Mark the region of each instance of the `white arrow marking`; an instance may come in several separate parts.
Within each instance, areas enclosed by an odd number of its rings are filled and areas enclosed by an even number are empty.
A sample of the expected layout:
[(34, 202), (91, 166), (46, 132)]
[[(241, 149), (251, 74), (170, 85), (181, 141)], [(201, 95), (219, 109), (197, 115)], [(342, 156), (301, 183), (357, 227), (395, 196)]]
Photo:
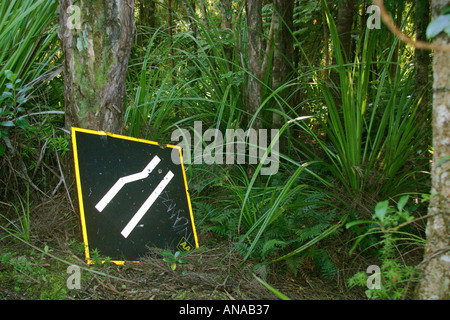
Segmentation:
[(157, 156), (155, 156), (144, 169), (142, 172), (130, 175), (120, 178), (98, 203), (95, 207), (101, 213), (103, 210), (113, 198), (114, 198), (124, 185), (135, 181), (147, 178), (149, 175), (158, 164), (162, 160)]
[(126, 238), (130, 234), (152, 205), (172, 179), (174, 175), (170, 170), (144, 203), (139, 209), (133, 217), (122, 231), (121, 233), (125, 239)]

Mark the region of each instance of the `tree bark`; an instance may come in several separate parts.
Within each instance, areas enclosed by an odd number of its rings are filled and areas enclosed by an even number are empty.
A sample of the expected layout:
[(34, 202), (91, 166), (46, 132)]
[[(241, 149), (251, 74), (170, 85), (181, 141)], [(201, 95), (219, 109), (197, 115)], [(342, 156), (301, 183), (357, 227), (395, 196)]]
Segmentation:
[(76, 2), (80, 12), (81, 23), (78, 29), (72, 25), (73, 15), (72, 11), (74, 0), (60, 0), (60, 26), (59, 35), (64, 55), (64, 76), (66, 112), (65, 122), (68, 129), (74, 126), (117, 133), (121, 133), (123, 126), (124, 97), (126, 88), (126, 79), (128, 63), (135, 25), (134, 18), (134, 0), (103, 1), (99, 0), (81, 1)]
[[(354, 15), (354, 4), (353, 0), (343, 0), (339, 2), (339, 6), (337, 19), (336, 26), (345, 62), (351, 62), (353, 58), (352, 43), (352, 38), (351, 38)], [(339, 73), (332, 69), (330, 73), (330, 78), (334, 85), (336, 86), (337, 90), (333, 95), (336, 106), (340, 106), (342, 104), (341, 100), (340, 85)], [(333, 65), (337, 65), (336, 53), (333, 54), (332, 63)]]
[[(391, 11), (393, 15), (393, 18), (395, 25), (400, 26), (402, 25), (403, 13), (405, 5), (405, 4), (404, 0), (398, 0), (394, 2), (391, 2)], [(400, 46), (403, 45), (400, 41), (396, 44), (393, 54), (392, 59), (393, 65), (391, 65), (390, 75), (391, 79), (394, 79), (396, 75), (398, 67), (397, 63), (399, 60), (399, 54)], [(393, 37), (395, 40), (395, 35), (390, 33), (390, 37)]]
[(209, 28), (209, 15), (207, 7), (207, 3), (206, 5), (205, 2), (207, 0), (200, 0), (200, 3), (203, 17), (206, 28), (210, 29)]
[[(197, 28), (196, 9), (195, 2), (190, 0), (189, 4), (186, 0), (182, 0), (183, 5), (184, 5), (189, 22), (190, 27), (193, 33), (193, 37), (197, 40), (197, 32), (198, 34)], [(195, 53), (197, 50), (197, 43), (195, 40), (192, 45)]]
[[(430, 101), (428, 93), (429, 86), (429, 75), (431, 67), (431, 60), (430, 51), (416, 48), (415, 51), (415, 93), (417, 98), (421, 98), (420, 108), (419, 112), (423, 115), (427, 113), (428, 106)], [(426, 41), (426, 31), (427, 27), (430, 22), (430, 0), (416, 0), (416, 40)]]
[[(273, 26), (273, 30), (275, 37), (275, 44), (272, 69), (272, 89), (276, 90), (283, 84), (287, 82), (292, 75), (293, 52), (294, 52), (293, 41), (291, 33), (293, 29), (293, 21), (294, 1), (274, 0), (273, 3), (273, 9), (274, 9), (272, 18)], [(281, 122), (282, 118), (280, 114), (274, 111), (272, 118), (272, 126), (275, 130), (281, 128)], [(284, 89), (279, 95), (281, 98), (286, 99), (289, 95), (288, 89)]]
[[(261, 105), (262, 97), (261, 71), (262, 57), (263, 52), (262, 47), (262, 6), (260, 0), (247, 0), (247, 27), (248, 49), (248, 70), (249, 74), (248, 81), (247, 100), (248, 106), (247, 110), (250, 118), (254, 116)], [(254, 122), (252, 127), (257, 130), (257, 129), (261, 128), (261, 122), (260, 117), (257, 117)]]
[[(450, 56), (448, 52), (436, 50), (434, 54), (433, 68), (434, 72), (433, 95), (433, 152), (432, 175), (432, 187), (431, 194), (435, 195), (430, 202), (429, 211), (429, 217), (426, 230), (426, 244), (422, 272), (417, 291), (419, 299), (434, 300), (450, 299), (450, 238), (449, 234), (450, 222), (450, 105)], [(449, 0), (432, 0), (432, 8), (434, 18), (438, 17), (444, 8), (449, 5)], [(439, 44), (450, 45), (450, 37), (443, 32), (434, 41)]]
[(343, 50), (348, 61), (352, 61), (352, 37), (351, 39), (354, 16), (354, 4), (353, 0), (340, 0), (339, 3), (339, 8), (336, 26), (339, 37)]
[[(324, 49), (324, 57), (325, 59), (324, 64), (327, 68), (330, 63), (329, 44), (329, 33), (326, 16), (325, 9), (322, 7), (323, 31), (324, 43), (325, 48)], [(324, 70), (324, 73), (328, 74), (328, 70)]]
[(139, 18), (140, 22), (152, 28), (156, 28), (156, 7), (155, 0), (140, 0), (139, 3)]
[(167, 0), (167, 8), (168, 12), (167, 21), (168, 27), (169, 47), (169, 57), (170, 55), (172, 69), (171, 70), (172, 84), (175, 85), (175, 78), (173, 73), (175, 68), (174, 52), (173, 47), (173, 32), (174, 28), (172, 18), (172, 0)]
[(228, 17), (231, 15), (231, 1), (233, 0), (221, 0), (222, 8), (221, 6), (222, 17), (221, 28), (224, 29), (231, 29), (232, 25), (231, 24), (232, 19)]

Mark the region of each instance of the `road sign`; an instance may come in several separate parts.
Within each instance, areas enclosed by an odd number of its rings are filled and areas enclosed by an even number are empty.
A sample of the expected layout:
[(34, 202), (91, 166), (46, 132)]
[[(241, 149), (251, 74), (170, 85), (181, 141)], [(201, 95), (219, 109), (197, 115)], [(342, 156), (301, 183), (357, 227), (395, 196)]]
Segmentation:
[[(98, 249), (101, 255), (109, 257), (116, 263), (120, 264), (126, 261), (139, 261), (148, 251), (149, 246), (174, 251), (184, 251), (199, 247), (198, 243), (180, 147), (169, 145), (160, 145), (155, 142), (108, 133), (72, 127), (72, 138), (81, 222), (87, 263), (93, 263), (90, 254), (93, 249)], [(175, 164), (172, 160), (173, 149), (179, 149), (180, 164)]]

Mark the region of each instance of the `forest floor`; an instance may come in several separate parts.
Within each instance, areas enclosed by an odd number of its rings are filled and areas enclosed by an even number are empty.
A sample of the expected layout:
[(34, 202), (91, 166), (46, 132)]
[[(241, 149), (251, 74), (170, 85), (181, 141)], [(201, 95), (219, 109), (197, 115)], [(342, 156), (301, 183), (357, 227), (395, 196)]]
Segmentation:
[[(248, 260), (242, 264), (242, 256), (235, 252), (230, 253), (232, 245), (228, 240), (219, 239), (211, 234), (204, 234), (198, 229), (200, 248), (186, 255), (187, 263), (179, 264), (175, 270), (170, 269), (170, 264), (164, 261), (158, 249), (149, 250), (149, 254), (138, 263), (95, 265), (89, 266), (85, 263), (80, 225), (78, 218), (71, 209), (65, 196), (56, 196), (52, 198), (41, 199), (39, 203), (30, 206), (31, 236), (28, 242), (22, 241), (12, 235), (0, 241), (0, 299), (9, 300), (50, 299), (81, 300), (85, 299), (108, 300), (116, 299), (161, 300), (271, 300), (280, 299), (254, 277), (255, 273), (274, 288), (293, 300), (348, 300), (365, 299), (363, 290), (355, 289), (349, 290), (345, 282), (349, 274), (354, 274), (359, 267), (346, 265), (350, 259), (337, 254), (343, 261), (337, 263), (339, 273), (331, 279), (324, 279), (317, 270), (309, 269), (301, 270), (297, 276), (274, 264), (269, 271), (263, 268), (258, 269), (256, 261)], [(68, 289), (66, 281), (70, 274), (67, 268), (72, 264), (81, 266), (80, 289)], [(5, 212), (12, 210), (10, 206), (0, 202), (0, 211)], [(7, 234), (1, 229), (0, 239)]]

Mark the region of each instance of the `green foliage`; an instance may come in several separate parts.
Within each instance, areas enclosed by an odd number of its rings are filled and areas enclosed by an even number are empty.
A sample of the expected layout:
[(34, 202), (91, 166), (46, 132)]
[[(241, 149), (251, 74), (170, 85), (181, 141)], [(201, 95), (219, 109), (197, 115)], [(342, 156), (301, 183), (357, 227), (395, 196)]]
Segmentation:
[[(238, 31), (233, 34), (226, 30), (219, 29), (216, 24), (205, 25), (204, 21), (196, 19), (197, 37), (190, 31), (179, 30), (170, 40), (167, 35), (167, 30), (163, 27), (148, 35), (147, 44), (137, 56), (133, 56), (129, 73), (130, 101), (125, 114), (126, 125), (130, 135), (170, 142), (170, 134), (174, 129), (184, 128), (192, 132), (194, 121), (202, 121), (204, 132), (209, 128), (224, 130), (243, 127), (246, 107), (243, 97), (247, 78), (251, 76), (246, 69), (246, 25), (237, 23)], [(313, 194), (308, 183), (299, 183), (307, 174), (315, 174), (308, 168), (312, 163), (301, 163), (282, 154), (281, 156), (287, 163), (276, 176), (265, 179), (258, 179), (261, 165), (255, 166), (252, 176), (248, 175), (248, 166), (236, 166), (224, 168), (214, 166), (186, 165), (190, 188), (197, 192), (192, 202), (199, 217), (196, 221), (204, 231), (211, 231), (230, 238), (236, 243), (236, 249), (243, 254), (245, 259), (257, 251), (256, 255), (267, 257), (302, 241), (302, 235), (297, 234), (298, 211), (313, 204), (306, 201), (299, 201), (300, 197)], [(261, 110), (284, 106), (286, 102), (278, 99), (279, 93), (291, 84), (287, 84), (273, 92), (269, 83), (264, 83), (265, 97)], [(264, 6), (267, 17), (271, 15), (271, 6)], [(289, 136), (289, 129), (286, 125), (281, 131)], [(321, 11), (317, 5), (312, 9), (316, 13)], [(317, 234), (323, 229), (321, 224), (316, 230)], [(328, 183), (320, 177), (316, 176), (321, 183)], [(270, 105), (276, 100), (276, 106)], [(265, 156), (271, 151), (271, 145)], [(288, 114), (282, 115), (288, 119)]]
[[(0, 144), (2, 192), (6, 196), (14, 196), (15, 190), (20, 192), (24, 185), (23, 180), (35, 189), (44, 194), (51, 188), (50, 192), (54, 190), (53, 181), (56, 177), (55, 172), (51, 167), (55, 164), (54, 154), (50, 155), (46, 150), (47, 146), (55, 147), (62, 150), (62, 141), (57, 141), (54, 145), (52, 139), (58, 136), (55, 131), (60, 132), (62, 117), (55, 121), (54, 114), (64, 114), (59, 108), (62, 95), (61, 78), (51, 81), (59, 74), (58, 70), (60, 57), (57, 53), (60, 49), (57, 33), (57, 18), (58, 2), (54, 0), (47, 1), (14, 0), (0, 3), (0, 87)], [(46, 176), (45, 171), (50, 168)]]
[(294, 44), (295, 47), (300, 48), (310, 48), (312, 52), (317, 52), (312, 50), (317, 50), (320, 46), (317, 45), (317, 40), (307, 35), (321, 33), (323, 27), (321, 23), (317, 23), (311, 24), (312, 21), (322, 21), (322, 6), (320, 1), (302, 1), (304, 2), (300, 5), (295, 6), (294, 10), (294, 14), (293, 21), (294, 27), (293, 34), (299, 41)]
[[(270, 115), (277, 111), (284, 120), (278, 138), (287, 146), (280, 155), (280, 171), (274, 176), (262, 177), (260, 173), (264, 159), (257, 165), (185, 165), (197, 227), (203, 232), (212, 232), (231, 241), (244, 260), (252, 258), (265, 267), (271, 263), (283, 263), (286, 269), (296, 275), (307, 269), (320, 270), (322, 277), (331, 278), (339, 271), (333, 261), (334, 241), (342, 233), (345, 222), (357, 234), (356, 247), (367, 250), (379, 248), (384, 287), (381, 291), (369, 291), (370, 298), (398, 298), (404, 294), (404, 284), (413, 273), (396, 255), (402, 245), (422, 245), (423, 239), (402, 229), (412, 220), (408, 198), (401, 198), (395, 208), (382, 199), (390, 199), (400, 193), (419, 192), (428, 187), (426, 171), (430, 130), (429, 112), (419, 113), (419, 101), (413, 99), (414, 68), (410, 63), (411, 54), (383, 29), (370, 31), (356, 23), (352, 35), (355, 59), (349, 63), (345, 61), (335, 21), (338, 1), (296, 1), (293, 25), (294, 56), (292, 80), (272, 90), (271, 64), (262, 79), (263, 97), (257, 113), (262, 115), (264, 128), (271, 128)], [(138, 41), (133, 47), (128, 72), (126, 109), (124, 114), (125, 132), (135, 137), (170, 143), (174, 129), (187, 129), (193, 133), (194, 121), (202, 121), (203, 130), (249, 128), (257, 115), (247, 113), (246, 91), (248, 79), (247, 32), (243, 1), (236, 2), (224, 15), (233, 21), (233, 29), (221, 30), (221, 7), (209, 8), (206, 18), (201, 17), (198, 10), (188, 19), (179, 3), (173, 7), (179, 19), (170, 36), (166, 25), (148, 27), (139, 26)], [(13, 0), (0, 3), (0, 145), (0, 156), (21, 158), (19, 163), (10, 167), (25, 167), (36, 189), (41, 188), (46, 195), (55, 190), (48, 178), (38, 170), (41, 166), (57, 168), (60, 158), (69, 152), (70, 137), (61, 134), (62, 118), (52, 118), (62, 114), (63, 83), (61, 78), (51, 78), (49, 71), (59, 66), (59, 42), (57, 38), (57, 0)], [(2, 217), (11, 236), (26, 241), (30, 241), (30, 219), (29, 190), (27, 186), (27, 193), (19, 196), (16, 205), (9, 202), (11, 211)], [(30, 259), (4, 257), (8, 272), (19, 274), (25, 270), (41, 283), (39, 272), (30, 270)], [(325, 53), (324, 18), (329, 30), (336, 65), (323, 67)], [(172, 270), (186, 262), (185, 252), (161, 252)], [(428, 31), (430, 38), (447, 29), (448, 11), (431, 24)], [(263, 42), (267, 41), (272, 14), (272, 4), (263, 5)], [(92, 250), (91, 257), (97, 267), (112, 259), (102, 257), (97, 250)], [(349, 282), (364, 286), (368, 276), (360, 272)], [(404, 3), (393, 3), (397, 17), (404, 13)], [(258, 277), (261, 283), (281, 298), (286, 297)], [(339, 77), (339, 85), (331, 83), (330, 71)], [(408, 10), (402, 27), (411, 27)], [(86, 44), (79, 38), (78, 49), (83, 51)], [(82, 254), (84, 247), (80, 243), (77, 250)], [(374, 209), (373, 217), (364, 217)], [(52, 256), (48, 250), (41, 255)], [(163, 5), (155, 10), (167, 10)], [(272, 144), (264, 156), (271, 152)]]
[(19, 84), (23, 81), (17, 78), (17, 75), (6, 69), (5, 76), (10, 82), (6, 83), (6, 89), (0, 97), (0, 156), (4, 154), (6, 150), (5, 146), (3, 143), (4, 140), (6, 145), (11, 145), (9, 138), (9, 131), (15, 127), (25, 130), (29, 127), (28, 121), (23, 117), (25, 110), (21, 105), (27, 102), (26, 93), (33, 88), (29, 86), (21, 88)]
[[(14, 0), (12, 1), (3, 1), (0, 5), (0, 48), (2, 48), (0, 55), (0, 74), (3, 75), (8, 70), (17, 75), (22, 79), (23, 83), (28, 83), (42, 75), (58, 51), (59, 47), (53, 47), (53, 43), (57, 38), (56, 27), (50, 23), (56, 18), (58, 1), (54, 0)], [(5, 90), (6, 83), (5, 78), (0, 77), (0, 93)]]
[(4, 252), (0, 257), (0, 282), (3, 288), (12, 287), (17, 295), (22, 295), (26, 294), (29, 299), (54, 300), (66, 299), (67, 295), (65, 278), (60, 276), (61, 272), (56, 265), (56, 270), (52, 270), (45, 264), (39, 262), (39, 258), (35, 253), (31, 252), (21, 255), (10, 252)]
[(112, 260), (110, 257), (106, 256), (106, 257), (102, 255), (99, 249), (95, 248), (90, 250), (90, 254), (89, 256), (92, 261), (93, 262), (95, 267), (108, 266), (110, 265)]
[[(366, 290), (366, 294), (369, 299), (404, 299), (406, 293), (412, 282), (417, 280), (415, 267), (406, 264), (399, 254), (401, 246), (425, 246), (425, 240), (421, 237), (402, 229), (411, 223), (414, 219), (406, 208), (405, 208), (410, 197), (407, 194), (399, 199), (396, 206), (389, 205), (388, 201), (379, 202), (374, 209), (375, 212), (371, 221), (354, 221), (347, 224), (346, 227), (351, 228), (357, 225), (364, 224), (371, 225), (367, 232), (359, 236), (350, 251), (350, 255), (364, 237), (376, 234), (382, 237), (374, 246), (380, 247), (379, 252), (379, 258), (381, 262), (381, 288), (371, 288)], [(368, 275), (364, 272), (358, 272), (348, 280), (349, 287), (358, 286), (366, 287)]]
[(222, 237), (231, 238), (235, 237), (237, 233), (238, 225), (239, 221), (238, 216), (238, 208), (230, 208), (224, 207), (221, 203), (214, 204), (204, 201), (195, 201), (193, 205), (196, 212), (201, 219), (196, 220), (196, 224), (199, 225), (204, 232), (212, 232)]
[(431, 39), (435, 37), (442, 32), (446, 32), (450, 37), (450, 6), (447, 6), (443, 11), (441, 15), (437, 18), (432, 21), (427, 28), (426, 35), (428, 39)]
[(279, 298), (282, 300), (291, 300), (291, 299), (267, 283), (267, 282), (253, 274), (253, 275), (257, 281), (261, 283), (263, 285), (269, 290), (273, 293)]
[(17, 197), (19, 205), (11, 203), (11, 207), (15, 213), (15, 217), (8, 218), (8, 216), (0, 213), (1, 220), (5, 220), (6, 222), (1, 221), (4, 226), (3, 228), (10, 232), (0, 240), (4, 239), (12, 234), (26, 241), (30, 241), (30, 232), (31, 228), (30, 213), (30, 194), (29, 185), (27, 184), (26, 194), (26, 198), (24, 200), (21, 195), (17, 193)]
[[(413, 73), (409, 64), (403, 65), (393, 60), (398, 41), (392, 44), (383, 60), (373, 62), (378, 38), (375, 30), (367, 30), (358, 42), (355, 61), (350, 64), (345, 63), (335, 22), (326, 8), (328, 24), (338, 65), (333, 67), (339, 78), (338, 93), (334, 92), (327, 81), (320, 81), (317, 75), (322, 100), (326, 108), (315, 119), (320, 126), (319, 132), (326, 132), (328, 141), (320, 137), (316, 129), (301, 122), (295, 122), (301, 129), (318, 143), (322, 157), (320, 161), (317, 152), (305, 152), (311, 160), (319, 160), (330, 172), (339, 186), (340, 190), (347, 194), (344, 198), (357, 200), (361, 195), (367, 195), (375, 199), (390, 197), (394, 193), (405, 192), (422, 187), (420, 183), (427, 177), (421, 173), (427, 161), (420, 161), (416, 155), (425, 156), (422, 150), (429, 137), (429, 126), (424, 125), (428, 117), (418, 114), (419, 103), (413, 99), (411, 90), (413, 78)], [(391, 64), (397, 65), (395, 76), (391, 77)], [(413, 174), (424, 178), (415, 180), (410, 179)], [(309, 148), (308, 144), (303, 144), (305, 151)], [(354, 201), (352, 206), (360, 206), (358, 202)], [(410, 159), (419, 160), (413, 165)]]
[(427, 29), (427, 38), (429, 39), (433, 38), (443, 31), (447, 33), (450, 37), (450, 14), (446, 14), (448, 15), (442, 15), (440, 16), (436, 19), (431, 22)]
[(181, 251), (175, 251), (177, 252), (173, 253), (169, 251), (163, 251), (160, 253), (163, 257), (164, 256), (163, 260), (170, 263), (170, 267), (172, 271), (175, 271), (177, 267), (177, 264), (184, 264), (188, 262), (185, 258), (181, 258), (191, 252), (189, 251), (185, 251), (179, 252)]

